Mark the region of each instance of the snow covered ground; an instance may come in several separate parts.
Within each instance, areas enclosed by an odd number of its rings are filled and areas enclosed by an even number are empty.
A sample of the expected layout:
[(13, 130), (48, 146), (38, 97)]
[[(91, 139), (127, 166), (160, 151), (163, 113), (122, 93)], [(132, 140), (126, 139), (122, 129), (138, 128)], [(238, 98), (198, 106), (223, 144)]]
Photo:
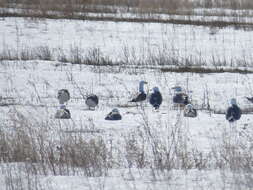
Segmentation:
[[(7, 131), (9, 138), (13, 137), (13, 132), (21, 131), (29, 125), (33, 127), (30, 132), (35, 135), (43, 134), (46, 142), (50, 142), (53, 150), (63, 142), (62, 138), (79, 137), (90, 139), (102, 139), (108, 149), (112, 151), (112, 167), (108, 169), (107, 176), (93, 177), (82, 174), (70, 172), (63, 174), (31, 175), (28, 171), (32, 169), (34, 163), (24, 162), (24, 168), (10, 164), (1, 164), (0, 184), (7, 189), (8, 184), (14, 183), (18, 186), (32, 183), (49, 190), (68, 189), (179, 189), (252, 189), (252, 164), (240, 171), (231, 169), (244, 160), (233, 164), (220, 155), (226, 156), (226, 143), (231, 127), (235, 127), (236, 140), (234, 144), (240, 146), (239, 155), (249, 154), (249, 162), (253, 158), (252, 151), (252, 130), (253, 120), (251, 114), (244, 114), (236, 124), (231, 126), (225, 119), (224, 113), (231, 98), (236, 98), (240, 107), (244, 109), (253, 107), (244, 97), (253, 95), (252, 74), (225, 73), (215, 74), (172, 73), (155, 70), (130, 67), (125, 69), (115, 66), (89, 66), (38, 60), (26, 61), (10, 61), (2, 60), (0, 64), (0, 134)], [(204, 61), (212, 61), (213, 57), (226, 60), (237, 59), (249, 61), (252, 56), (252, 32), (227, 28), (214, 30), (206, 27), (187, 26), (167, 24), (99, 22), (64, 20), (34, 20), (19, 18), (5, 18), (0, 21), (0, 53), (7, 49), (18, 52), (25, 48), (31, 49), (41, 46), (47, 46), (56, 54), (64, 50), (67, 55), (72, 47), (80, 47), (84, 53), (93, 48), (99, 48), (103, 54), (114, 60), (124, 60), (126, 53), (130, 52), (132, 59), (143, 59), (152, 53), (168, 55), (175, 55), (183, 59), (194, 57), (200, 58)], [(182, 86), (191, 97), (194, 105), (198, 108), (205, 107), (208, 100), (213, 111), (198, 110), (198, 118), (184, 118), (181, 110), (174, 109), (172, 103), (173, 90), (171, 88), (177, 85)], [(163, 97), (163, 103), (158, 113), (154, 111), (147, 101), (140, 107), (128, 102), (137, 91), (140, 79), (148, 82), (144, 89), (149, 93), (154, 86), (159, 87)], [(59, 106), (56, 96), (58, 89), (67, 88), (72, 96), (67, 106), (71, 113), (72, 118), (68, 120), (60, 120), (53, 118)], [(185, 167), (181, 162), (185, 159), (177, 155), (170, 155), (171, 163), (176, 164), (169, 170), (156, 169), (154, 164), (161, 153), (165, 157), (170, 145), (174, 145), (173, 151), (184, 152), (188, 161)], [(131, 151), (138, 151), (142, 146), (145, 154), (144, 168), (137, 167), (137, 162), (129, 150), (128, 143), (134, 141)], [(99, 99), (99, 107), (94, 111), (88, 110), (85, 104), (85, 96), (91, 93), (98, 95)], [(104, 120), (105, 116), (115, 107), (119, 109), (124, 119), (114, 122)], [(175, 145), (171, 137), (177, 133), (179, 145)], [(1, 148), (1, 159), (4, 152)], [(154, 145), (158, 152), (154, 152)], [(14, 173), (9, 172), (11, 167)]]
[[(185, 118), (180, 110), (172, 109), (172, 98), (173, 92), (171, 88), (177, 85), (184, 87), (190, 94), (195, 105), (202, 105), (208, 95), (211, 108), (222, 110), (226, 109), (230, 98), (235, 97), (242, 108), (251, 105), (245, 100), (245, 96), (253, 96), (252, 83), (253, 75), (229, 73), (217, 74), (165, 73), (155, 70), (125, 70), (119, 73), (116, 67), (99, 67), (62, 64), (46, 61), (1, 61), (0, 66), (0, 94), (3, 98), (1, 103), (5, 102), (4, 98), (14, 98), (13, 105), (0, 107), (0, 116), (3, 126), (13, 122), (12, 118), (18, 113), (23, 117), (39, 123), (43, 121), (50, 124), (50, 130), (47, 134), (49, 139), (54, 139), (56, 145), (60, 143), (60, 138), (62, 133), (69, 135), (82, 133), (87, 138), (103, 138), (107, 142), (113, 142), (113, 146), (117, 153), (118, 161), (123, 159), (120, 169), (113, 169), (109, 170), (108, 176), (95, 178), (75, 176), (70, 177), (60, 176), (53, 176), (39, 177), (43, 184), (50, 184), (50, 189), (124, 189), (128, 188), (137, 189), (168, 189), (177, 187), (177, 189), (223, 189), (230, 189), (234, 187), (233, 181), (235, 177), (230, 172), (216, 169), (199, 171), (194, 169), (185, 171), (181, 170), (173, 170), (168, 173), (152, 174), (152, 169), (135, 169), (135, 167), (128, 169), (128, 164), (125, 160), (125, 139), (129, 136), (137, 137), (141, 131), (144, 135), (147, 126), (146, 121), (154, 137), (163, 143), (168, 143), (167, 138), (170, 134), (173, 127), (179, 124), (186, 140), (187, 150), (196, 150), (208, 155), (213, 148), (223, 143), (224, 131), (229, 131), (231, 126), (225, 119), (224, 114), (216, 114), (199, 109), (197, 118)], [(128, 102), (137, 91), (140, 79), (149, 82), (144, 90), (151, 92), (152, 87), (157, 85), (160, 89), (164, 99), (159, 112), (154, 112), (147, 101), (142, 109)], [(57, 90), (62, 88), (70, 89), (71, 99), (67, 106), (72, 116), (72, 120), (60, 120), (54, 119), (54, 115), (59, 106), (56, 98)], [(253, 121), (251, 113), (243, 116), (237, 123), (236, 127), (238, 134), (251, 132)], [(100, 99), (99, 107), (94, 111), (87, 110), (83, 96), (92, 93), (97, 94)], [(105, 121), (103, 117), (115, 107), (119, 108), (123, 117), (122, 121)], [(84, 131), (88, 130), (95, 131), (91, 136)], [(150, 149), (148, 142), (144, 142), (146, 149)], [(238, 172), (236, 180), (239, 176), (244, 174)], [(238, 142), (246, 140), (240, 138)], [(8, 174), (3, 173), (2, 178)]]
[(138, 23), (116, 22), (106, 22), (98, 21), (98, 22), (74, 20), (51, 20), (47, 19), (39, 20), (35, 20), (20, 18), (6, 18), (0, 20), (0, 45), (0, 52), (7, 50), (20, 52), (24, 49), (31, 49), (37, 47), (45, 46), (55, 53), (55, 57), (63, 52), (68, 56), (73, 48), (78, 47), (81, 54), (85, 54), (92, 49), (97, 48), (101, 51), (102, 55), (117, 61), (124, 61), (127, 59), (140, 60), (144, 60), (148, 57), (154, 56), (165, 55), (180, 60), (193, 60), (209, 63), (215, 61), (221, 63), (225, 61), (229, 64), (239, 64), (238, 61), (250, 63), (252, 59), (252, 31), (238, 30), (229, 27), (221, 29), (217, 28), (202, 27), (155, 23)]

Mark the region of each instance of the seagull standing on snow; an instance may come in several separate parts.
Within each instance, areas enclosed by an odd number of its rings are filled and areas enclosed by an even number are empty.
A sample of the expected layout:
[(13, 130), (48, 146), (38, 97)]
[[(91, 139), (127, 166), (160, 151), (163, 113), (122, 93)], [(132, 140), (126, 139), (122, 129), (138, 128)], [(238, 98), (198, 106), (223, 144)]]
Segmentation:
[(173, 97), (173, 103), (175, 104), (186, 105), (190, 103), (188, 97), (188, 95), (184, 93), (183, 92), (182, 88), (180, 86), (176, 86), (176, 87), (171, 88), (175, 90), (175, 95)]
[(251, 97), (246, 97), (248, 101), (251, 101), (249, 102), (253, 103), (253, 97), (249, 98)]
[(192, 104), (188, 104), (185, 106), (184, 113), (184, 117), (193, 117), (191, 118), (197, 117), (197, 111), (193, 106)]
[(237, 99), (232, 98), (230, 102), (231, 104), (231, 105), (227, 110), (226, 114), (226, 118), (229, 122), (233, 122), (240, 119), (241, 115), (241, 110), (238, 106), (236, 100)]
[(99, 100), (97, 96), (93, 94), (92, 95), (88, 95), (85, 102), (86, 104), (89, 108), (89, 109), (94, 110), (95, 110), (95, 108), (98, 104)]
[(149, 101), (151, 105), (155, 108), (155, 110), (159, 109), (160, 106), (162, 102), (162, 96), (160, 92), (158, 87), (154, 87), (153, 90), (153, 92), (150, 97)]
[(68, 110), (64, 104), (63, 103), (60, 107), (59, 111), (58, 109), (55, 115), (55, 118), (58, 119), (70, 119), (71, 117), (70, 111)]
[(58, 96), (57, 97), (59, 101), (59, 104), (62, 105), (66, 103), (66, 102), (70, 100), (70, 94), (68, 90), (66, 89), (62, 89), (58, 91)]
[(56, 111), (55, 118), (58, 119), (70, 119), (71, 117), (70, 111), (66, 108), (65, 103), (69, 101), (70, 99), (70, 94), (68, 90), (66, 89), (62, 89), (58, 91), (58, 93), (57, 97), (59, 101), (60, 107), (60, 109)]
[(122, 118), (122, 116), (120, 114), (118, 109), (116, 108), (115, 108), (106, 116), (105, 120), (121, 120)]
[(147, 95), (146, 94), (144, 91), (144, 84), (146, 84), (148, 83), (144, 81), (140, 81), (139, 86), (139, 95), (138, 93), (137, 97), (133, 98), (130, 102), (141, 102), (145, 100), (146, 100)]

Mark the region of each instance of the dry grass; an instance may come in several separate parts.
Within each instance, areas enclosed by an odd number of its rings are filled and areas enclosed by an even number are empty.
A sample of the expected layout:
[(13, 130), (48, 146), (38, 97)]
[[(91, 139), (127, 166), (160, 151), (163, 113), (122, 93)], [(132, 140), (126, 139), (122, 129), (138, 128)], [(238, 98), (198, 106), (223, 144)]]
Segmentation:
[(34, 18), (41, 19), (45, 18), (50, 19), (70, 19), (81, 20), (100, 21), (104, 21), (125, 22), (132, 22), (153, 23), (167, 23), (185, 25), (204, 26), (215, 27), (219, 27), (221, 28), (230, 26), (235, 28), (237, 29), (241, 29), (252, 30), (253, 26), (253, 23), (252, 23), (241, 21), (240, 22), (236, 21), (217, 20), (211, 21), (200, 20), (182, 19), (173, 19), (175, 18), (162, 19), (150, 16), (148, 17), (126, 18), (122, 17), (106, 16), (101, 15), (95, 16), (81, 15), (73, 13), (74, 14), (66, 14), (62, 13), (56, 14), (50, 12), (41, 14), (40, 12), (35, 13), (33, 12), (19, 13), (3, 12), (0, 16), (5, 17), (21, 17)]
[[(0, 12), (1, 17), (11, 17), (9, 16), (19, 17), (47, 18), (56, 19), (71, 19), (94, 20), (125, 22), (158, 22), (178, 24), (182, 24), (199, 25), (221, 27), (230, 26), (243, 27), (248, 26), (252, 27), (252, 24), (245, 23), (241, 20), (240, 22), (234, 21), (226, 21), (226, 19), (222, 19), (218, 21), (212, 21), (208, 22), (204, 20), (200, 20), (196, 21), (191, 19), (172, 19), (162, 20), (151, 15), (155, 13), (161, 14), (160, 13), (171, 15), (172, 14), (188, 16), (196, 14), (192, 11), (196, 8), (224, 8), (236, 10), (247, 9), (253, 9), (253, 2), (250, 0), (239, 0), (241, 1), (233, 0), (220, 1), (198, 0), (193, 1), (187, 0), (166, 0), (168, 1), (160, 0), (135, 0), (131, 1), (127, 0), (122, 0), (118, 1), (110, 0), (103, 1), (99, 0), (55, 0), (57, 1), (49, 0), (27, 0), (29, 1), (18, 0), (14, 3), (10, 3), (6, 0), (0, 0), (0, 7), (12, 8), (16, 8), (20, 10), (8, 12), (4, 10)], [(121, 12), (124, 13), (134, 13), (137, 17), (133, 18), (115, 17), (113, 14)], [(87, 15), (86, 13), (112, 13), (112, 16), (105, 16), (101, 14), (94, 16)], [(231, 13), (227, 16), (235, 16), (239, 18), (243, 15), (238, 15), (235, 13)], [(147, 16), (142, 16), (144, 12)], [(248, 16), (246, 12), (243, 16)]]
[(242, 69), (234, 68), (235, 69), (227, 68), (229, 69), (223, 68), (212, 68), (194, 67), (178, 67), (176, 68), (162, 68), (161, 71), (164, 72), (175, 72), (182, 73), (186, 72), (197, 73), (226, 73), (224, 72), (231, 73), (239, 73), (244, 74), (253, 73), (253, 70)]
[(57, 61), (61, 63), (67, 63), (83, 65), (88, 65), (95, 66), (94, 71), (98, 70), (101, 72), (100, 67), (104, 67), (104, 70), (114, 70), (121, 71), (125, 69), (132, 69), (137, 71), (139, 69), (158, 69), (162, 72), (174, 72), (209, 73), (222, 73), (226, 72), (233, 73), (243, 73), (241, 74), (253, 73), (252, 63), (244, 59), (242, 60), (224, 60), (214, 59), (209, 63), (199, 61), (204, 59), (197, 57), (189, 59), (186, 58), (182, 60), (178, 55), (174, 54), (154, 54), (150, 53), (145, 59), (134, 59), (135, 55), (132, 55), (128, 49), (125, 49), (124, 57), (118, 61), (113, 61), (108, 57), (103, 55), (103, 54), (99, 48), (95, 48), (85, 51), (81, 48), (77, 46), (71, 46), (68, 54), (65, 53), (60, 49), (56, 52), (51, 49), (47, 46), (41, 46), (33, 48), (23, 47), (19, 50), (9, 49), (7, 46), (0, 54), (0, 61), (15, 60), (34, 60)]
[[(238, 184), (234, 183), (234, 189), (252, 189), (253, 185), (252, 180), (253, 172), (252, 161), (253, 157), (252, 150), (252, 133), (243, 132), (237, 134), (241, 136), (235, 142), (233, 139), (233, 134), (228, 132), (226, 127), (221, 128), (222, 133), (214, 135), (215, 143), (212, 143), (212, 150), (199, 150), (198, 147), (192, 146), (191, 138), (188, 135), (189, 126), (185, 125), (179, 113), (175, 123), (163, 122), (150, 123), (150, 118), (145, 114), (145, 110), (140, 110), (141, 118), (138, 128), (124, 133), (119, 137), (119, 133), (103, 134), (88, 134), (81, 131), (75, 131), (78, 129), (97, 130), (92, 120), (89, 126), (79, 126), (73, 122), (66, 123), (45, 118), (40, 118), (36, 117), (36, 109), (32, 107), (28, 108), (34, 113), (27, 116), (13, 107), (13, 111), (9, 113), (8, 122), (2, 124), (0, 132), (0, 155), (1, 165), (7, 165), (6, 167), (2, 167), (1, 174), (5, 176), (5, 185), (11, 190), (18, 189), (22, 190), (29, 189), (43, 189), (38, 177), (54, 175), (65, 175), (96, 177), (106, 177), (109, 169), (127, 169), (136, 168), (146, 171), (151, 169), (154, 181), (162, 178), (160, 176), (168, 178), (172, 170), (187, 171), (194, 169), (202, 172), (220, 169), (221, 172), (228, 171), (233, 174), (233, 180), (238, 180)], [(224, 180), (232, 179), (225, 172)], [(66, 126), (70, 130), (67, 133), (63, 130)]]

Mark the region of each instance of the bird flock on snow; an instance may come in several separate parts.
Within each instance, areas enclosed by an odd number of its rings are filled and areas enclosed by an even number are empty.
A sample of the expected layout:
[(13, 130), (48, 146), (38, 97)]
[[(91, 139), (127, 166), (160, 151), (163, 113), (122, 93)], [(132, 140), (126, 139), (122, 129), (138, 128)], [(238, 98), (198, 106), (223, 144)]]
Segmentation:
[[(172, 88), (174, 91), (173, 102), (174, 106), (184, 110), (184, 117), (190, 117), (194, 118), (197, 117), (197, 111), (191, 103), (187, 94), (183, 90), (181, 86), (177, 86)], [(57, 96), (60, 105), (60, 109), (58, 109), (55, 115), (55, 118), (60, 119), (70, 119), (71, 115), (70, 111), (66, 108), (66, 104), (70, 99), (70, 92), (66, 89), (60, 89)], [(237, 104), (236, 99), (232, 98), (230, 102), (231, 106), (227, 108), (226, 115), (226, 119), (231, 123), (240, 119), (241, 115), (241, 110)], [(154, 87), (151, 94), (148, 98), (150, 103), (156, 112), (158, 110), (163, 101), (162, 95), (158, 87)], [(144, 81), (139, 81), (139, 92), (136, 97), (129, 101), (129, 102), (142, 104), (147, 98), (147, 94), (144, 90), (144, 85), (148, 83)], [(85, 102), (89, 110), (94, 110), (98, 106), (99, 100), (98, 95), (92, 94), (87, 96)], [(106, 115), (105, 120), (121, 120), (122, 116), (117, 108), (114, 108), (110, 113)], [(253, 98), (246, 98), (253, 103)]]

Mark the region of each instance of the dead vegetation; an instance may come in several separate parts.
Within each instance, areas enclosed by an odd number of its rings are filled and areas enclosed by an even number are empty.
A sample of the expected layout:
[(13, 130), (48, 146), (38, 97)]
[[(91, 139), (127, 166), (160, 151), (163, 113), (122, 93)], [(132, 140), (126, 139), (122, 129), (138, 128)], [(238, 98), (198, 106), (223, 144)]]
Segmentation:
[[(38, 176), (61, 175), (83, 176), (90, 177), (106, 177), (109, 169), (129, 169), (130, 173), (132, 168), (145, 169), (151, 170), (153, 182), (162, 178), (168, 179), (172, 170), (178, 170), (189, 171), (193, 169), (204, 172), (210, 170), (220, 169), (223, 176), (224, 180), (228, 180), (232, 172), (234, 180), (239, 180), (240, 182), (233, 184), (237, 187), (239, 185), (245, 188), (252, 188), (252, 150), (251, 152), (252, 134), (243, 131), (240, 133), (233, 133), (224, 128), (221, 128), (221, 135), (211, 137), (216, 139), (210, 151), (200, 151), (197, 147), (193, 148), (188, 138), (187, 127), (183, 125), (182, 119), (179, 115), (175, 124), (165, 123), (161, 123), (154, 126), (150, 124), (145, 112), (141, 113), (143, 118), (140, 126), (134, 131), (124, 134), (121, 139), (117, 139), (117, 134), (111, 134), (108, 139), (105, 134), (89, 134), (76, 131), (74, 129), (81, 126), (72, 126), (73, 132), (67, 133), (59, 129), (64, 128), (61, 123), (49, 121), (43, 121), (38, 118), (31, 118), (27, 117), (17, 110), (10, 117), (10, 123), (1, 126), (0, 137), (0, 158), (2, 162), (1, 172), (5, 176), (5, 185), (11, 189), (25, 189), (27, 185), (31, 188), (41, 189), (41, 185)], [(241, 136), (240, 140), (236, 138), (237, 134)], [(230, 183), (227, 181), (224, 184)]]
[[(164, 55), (165, 54), (160, 54), (156, 55), (151, 53), (146, 58), (142, 60), (138, 59), (134, 59), (135, 55), (131, 55), (129, 49), (122, 59), (123, 60), (113, 61), (108, 57), (103, 55), (102, 51), (98, 48), (93, 48), (85, 51), (81, 48), (77, 46), (71, 46), (69, 52), (67, 53), (60, 49), (56, 52), (52, 50), (47, 46), (41, 46), (33, 48), (23, 47), (18, 50), (5, 48), (0, 54), (0, 61), (23, 61), (34, 60), (57, 61), (59, 65), (66, 63), (76, 64), (83, 65), (88, 65), (96, 67), (105, 67), (104, 70), (118, 70), (131, 69), (135, 70), (142, 69), (154, 69), (161, 70), (161, 72), (174, 72), (207, 73), (222, 73), (226, 72), (231, 73), (239, 73), (244, 74), (253, 73), (252, 64), (244, 58), (245, 59), (239, 60), (226, 60), (220, 61), (219, 59), (215, 59), (209, 64), (207, 63), (200, 57), (188, 59), (189, 58), (182, 59), (175, 54), (172, 53)], [(95, 68), (97, 70), (101, 71), (101, 69)]]
[[(65, 0), (61, 1), (57, 0), (56, 1), (50, 0), (30, 0), (26, 1), (22, 0), (11, 1), (7, 0), (0, 0), (0, 7), (4, 8), (0, 12), (0, 16), (5, 17), (29, 17), (41, 19), (43, 18), (56, 19), (74, 19), (87, 20), (104, 21), (127, 22), (150, 22), (194, 25), (201, 26), (205, 26), (222, 27), (231, 26), (243, 28), (248, 27), (252, 28), (252, 23), (247, 22), (243, 17), (253, 17), (247, 10), (252, 9), (253, 5), (252, 1), (248, 0), (232, 0), (220, 1), (198, 0), (193, 1), (187, 0), (158, 0), (154, 1), (148, 0), (136, 0), (132, 1), (126, 0), (115, 1), (111, 0), (104, 1), (96, 0)], [(195, 20), (189, 17), (194, 15), (206, 17), (207, 16), (219, 16), (220, 20), (214, 20), (208, 21), (204, 19), (199, 20)], [(155, 14), (176, 15), (182, 15), (182, 18), (171, 18), (163, 19), (159, 16), (155, 16)], [(135, 17), (130, 17), (118, 16), (122, 13), (131, 13)], [(222, 8), (218, 13), (207, 11), (213, 8)], [(202, 13), (196, 13), (193, 9), (203, 9)], [(227, 21), (226, 16), (234, 17)], [(222, 9), (230, 9), (230, 12), (225, 10), (223, 12)], [(243, 15), (239, 10), (244, 10)], [(89, 13), (97, 13), (92, 15)]]

